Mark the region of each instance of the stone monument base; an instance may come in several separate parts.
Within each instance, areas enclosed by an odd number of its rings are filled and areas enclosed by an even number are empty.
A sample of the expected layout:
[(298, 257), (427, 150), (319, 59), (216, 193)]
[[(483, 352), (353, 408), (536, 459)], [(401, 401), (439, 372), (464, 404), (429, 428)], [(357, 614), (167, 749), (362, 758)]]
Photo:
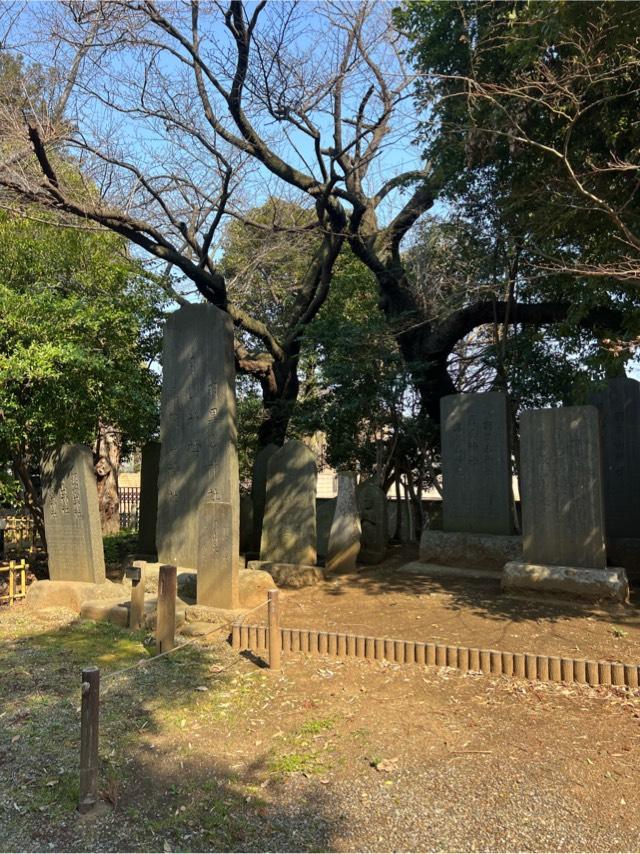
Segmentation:
[(550, 593), (593, 602), (603, 600), (619, 603), (626, 603), (629, 596), (629, 587), (625, 569), (617, 567), (602, 569), (595, 569), (550, 565), (543, 565), (512, 561), (505, 564), (502, 579), (502, 586), (505, 591), (524, 590), (541, 593)]
[(247, 570), (258, 570), (269, 574), (278, 587), (282, 587), (295, 589), (318, 584), (325, 580), (324, 573), (321, 567), (309, 565), (266, 561), (249, 561)]
[(35, 580), (27, 589), (26, 603), (29, 607), (35, 610), (50, 608), (66, 608), (79, 614), (84, 603), (89, 600), (116, 601), (128, 598), (129, 592), (122, 585), (107, 581), (101, 583), (70, 581), (55, 581), (45, 580)]
[(499, 583), (502, 577), (502, 572), (490, 570), (459, 567), (413, 561), (399, 567), (398, 572), (403, 572), (435, 578), (455, 578), (484, 581), (490, 580)]
[(506, 563), (520, 559), (522, 555), (522, 540), (520, 536), (481, 534), (462, 532), (448, 532), (428, 529), (422, 532), (419, 553), (420, 562), (439, 565), (500, 572)]

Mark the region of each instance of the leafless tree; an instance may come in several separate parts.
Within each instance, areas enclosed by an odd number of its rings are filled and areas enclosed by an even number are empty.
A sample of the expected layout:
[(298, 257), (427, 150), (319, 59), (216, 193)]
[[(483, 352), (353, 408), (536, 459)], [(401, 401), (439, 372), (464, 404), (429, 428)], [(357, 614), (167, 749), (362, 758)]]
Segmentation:
[[(236, 353), (239, 367), (259, 378), (268, 415), (260, 440), (282, 442), (298, 387), (297, 369), (304, 331), (327, 297), (333, 264), (345, 241), (377, 278), (381, 307), (410, 370), (425, 412), (437, 419), (441, 395), (456, 391), (447, 364), (456, 343), (482, 324), (510, 322), (545, 324), (565, 317), (570, 306), (559, 302), (517, 306), (478, 294), (445, 317), (433, 318), (417, 291), (400, 249), (403, 239), (434, 202), (438, 191), (437, 177), (411, 154), (409, 170), (398, 165), (398, 143), (410, 141), (416, 121), (412, 105), (412, 72), (404, 63), (400, 38), (389, 23), (387, 5), (370, 2), (308, 3), (169, 2), (158, 5), (150, 0), (112, 0), (106, 3), (73, 1), (43, 7), (41, 58), (60, 82), (64, 112), (55, 104), (46, 110), (6, 109), (0, 120), (12, 142), (2, 147), (0, 182), (6, 204), (34, 204), (80, 222), (112, 229), (192, 282), (206, 299), (229, 313), (239, 331)], [(265, 320), (244, 309), (216, 265), (218, 234), (226, 215), (243, 216), (259, 199), (282, 194), (284, 187), (312, 207), (319, 247), (298, 287), (285, 331), (276, 335)], [(620, 323), (618, 314), (612, 310), (596, 321)], [(267, 227), (282, 232), (291, 227), (276, 220)]]

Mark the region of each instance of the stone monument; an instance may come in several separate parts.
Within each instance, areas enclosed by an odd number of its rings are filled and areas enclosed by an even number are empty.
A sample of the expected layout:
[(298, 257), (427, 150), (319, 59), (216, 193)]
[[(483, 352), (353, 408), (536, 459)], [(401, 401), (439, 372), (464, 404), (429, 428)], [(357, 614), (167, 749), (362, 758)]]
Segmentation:
[(156, 552), (156, 532), (158, 505), (158, 481), (161, 446), (159, 442), (151, 441), (143, 446), (141, 456), (140, 492), (139, 509), (139, 529), (138, 540), (140, 553), (151, 555)]
[(592, 599), (606, 598), (626, 602), (628, 587), (625, 571), (619, 568), (607, 568), (604, 529), (599, 413), (592, 405), (523, 412), (521, 419), (521, 491), (523, 526), (523, 561), (508, 562), (504, 567), (503, 586), (508, 589), (521, 588), (562, 593), (576, 597)]
[(197, 555), (197, 604), (226, 609), (234, 609), (239, 607), (239, 575), (236, 556), (233, 550), (233, 539), (231, 535), (233, 507), (231, 503), (218, 501), (204, 501), (198, 510)]
[(260, 556), (262, 561), (309, 565), (316, 564), (316, 514), (315, 510), (317, 471), (314, 455), (302, 442), (291, 440), (271, 456), (268, 463), (265, 510), (263, 520)]
[(367, 565), (379, 564), (384, 559), (389, 538), (388, 527), (387, 499), (383, 490), (373, 482), (369, 480), (359, 485), (357, 491), (357, 498), (360, 515), (361, 527), (361, 548), (358, 558), (361, 563)]
[(608, 380), (605, 388), (592, 394), (589, 401), (599, 410), (601, 428), (603, 467), (605, 534), (609, 561), (625, 567), (630, 577), (640, 576), (640, 383), (632, 379), (621, 377)]
[(338, 473), (338, 492), (334, 516), (330, 532), (329, 539), (326, 566), (328, 572), (351, 572), (355, 570), (360, 547), (361, 527), (356, 494), (356, 476), (354, 472), (343, 471)]
[(260, 549), (266, 496), (267, 468), (270, 458), (280, 449), (274, 444), (269, 444), (259, 450), (255, 459), (252, 474), (251, 499), (253, 504), (253, 522), (252, 551), (259, 553)]
[(100, 583), (105, 582), (105, 566), (96, 481), (91, 450), (84, 445), (64, 445), (47, 456), (42, 463), (42, 484), (45, 530), (47, 541), (49, 576), (52, 581), (66, 581)]
[(443, 531), (427, 529), (423, 532), (420, 545), (420, 559), (424, 562), (500, 572), (505, 562), (520, 555), (520, 538), (515, 535), (508, 409), (507, 396), (499, 392), (448, 395), (441, 400), (443, 511)]
[[(239, 492), (235, 392), (235, 368), (233, 346), (233, 324), (229, 315), (210, 304), (188, 304), (171, 314), (166, 324), (163, 349), (163, 382), (161, 406), (161, 439), (157, 531), (158, 558), (160, 562), (198, 570), (199, 548), (199, 512), (205, 502), (221, 502), (231, 505), (231, 514), (222, 511), (218, 518), (221, 540), (230, 541), (236, 572), (239, 552)], [(200, 603), (200, 590), (209, 589), (209, 585), (200, 579), (198, 597)], [(228, 525), (228, 530), (222, 532), (222, 525)]]

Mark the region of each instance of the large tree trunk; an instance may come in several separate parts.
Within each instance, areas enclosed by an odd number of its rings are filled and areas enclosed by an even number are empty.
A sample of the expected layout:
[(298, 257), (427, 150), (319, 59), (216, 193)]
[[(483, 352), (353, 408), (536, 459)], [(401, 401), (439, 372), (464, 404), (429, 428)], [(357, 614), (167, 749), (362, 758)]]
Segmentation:
[(262, 448), (269, 444), (283, 445), (291, 417), (298, 398), (300, 385), (298, 374), (298, 353), (289, 356), (281, 362), (274, 363), (269, 375), (262, 381), (263, 405), (265, 412), (265, 417), (259, 428), (258, 435), (258, 447)]
[(103, 534), (114, 534), (120, 532), (118, 476), (121, 452), (121, 439), (119, 431), (112, 426), (100, 424), (94, 457), (97, 483), (99, 507), (102, 530)]

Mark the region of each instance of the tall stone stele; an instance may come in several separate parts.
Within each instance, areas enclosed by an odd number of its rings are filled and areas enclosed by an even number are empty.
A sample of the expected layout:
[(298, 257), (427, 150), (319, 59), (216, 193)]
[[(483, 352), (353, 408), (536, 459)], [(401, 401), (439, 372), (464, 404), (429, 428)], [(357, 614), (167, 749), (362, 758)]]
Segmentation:
[(262, 528), (260, 556), (262, 561), (307, 565), (315, 565), (317, 557), (316, 544), (316, 515), (315, 506), (317, 483), (317, 469), (314, 455), (302, 442), (292, 439), (270, 457), (268, 464), (265, 509)]
[(605, 387), (591, 395), (590, 401), (599, 411), (601, 428), (603, 464), (605, 532), (608, 558), (610, 562), (624, 566), (630, 577), (640, 576), (640, 383), (633, 379), (621, 377), (608, 380)]
[(591, 405), (524, 412), (521, 417), (520, 479), (523, 525), (523, 560), (506, 563), (503, 574), (503, 586), (508, 589), (520, 588), (561, 594), (593, 600), (610, 599), (624, 602), (628, 596), (628, 584), (624, 568), (607, 568), (604, 534), (604, 513), (599, 419), (597, 410)]
[(420, 560), (426, 562), (462, 567), (500, 571), (506, 560), (519, 555), (521, 546), (519, 538), (515, 536), (508, 403), (507, 396), (499, 392), (447, 395), (441, 402), (443, 513), (443, 531), (426, 529), (421, 537)]
[(143, 446), (141, 455), (140, 495), (139, 514), (139, 531), (138, 536), (139, 552), (148, 555), (153, 555), (156, 551), (156, 538), (158, 503), (158, 484), (161, 444), (155, 441), (151, 441)]
[[(228, 542), (232, 559), (225, 572), (238, 573), (239, 537), (239, 493), (233, 338), (233, 325), (229, 315), (210, 304), (190, 304), (182, 307), (171, 315), (166, 323), (163, 348), (163, 378), (160, 437), (161, 441), (157, 533), (158, 558), (160, 562), (200, 571), (199, 561), (203, 561), (203, 572), (212, 573), (211, 555), (203, 555), (200, 517), (212, 515), (203, 509), (207, 502), (221, 502), (231, 506), (230, 514), (223, 511), (217, 517), (218, 543)], [(198, 604), (222, 607), (217, 599), (214, 587), (205, 580), (198, 583)], [(227, 555), (226, 545), (216, 553)], [(236, 582), (228, 584), (229, 589), (237, 589)]]
[(384, 559), (389, 538), (388, 525), (387, 499), (383, 490), (373, 482), (369, 480), (359, 485), (357, 489), (357, 497), (361, 527), (361, 547), (358, 559), (360, 563), (367, 565), (379, 564)]
[(356, 473), (347, 471), (338, 472), (338, 492), (335, 510), (329, 537), (326, 565), (327, 572), (351, 572), (355, 570), (358, 556), (360, 550), (361, 526), (356, 494)]
[(252, 532), (252, 551), (259, 553), (261, 546), (262, 530), (265, 507), (268, 464), (271, 457), (280, 449), (274, 444), (269, 444), (259, 450), (255, 457), (252, 473), (251, 499), (253, 507)]
[(44, 458), (42, 466), (42, 485), (45, 531), (47, 542), (49, 576), (52, 581), (70, 581), (100, 583), (105, 582), (105, 567), (96, 480), (91, 449), (82, 445), (64, 445)]

